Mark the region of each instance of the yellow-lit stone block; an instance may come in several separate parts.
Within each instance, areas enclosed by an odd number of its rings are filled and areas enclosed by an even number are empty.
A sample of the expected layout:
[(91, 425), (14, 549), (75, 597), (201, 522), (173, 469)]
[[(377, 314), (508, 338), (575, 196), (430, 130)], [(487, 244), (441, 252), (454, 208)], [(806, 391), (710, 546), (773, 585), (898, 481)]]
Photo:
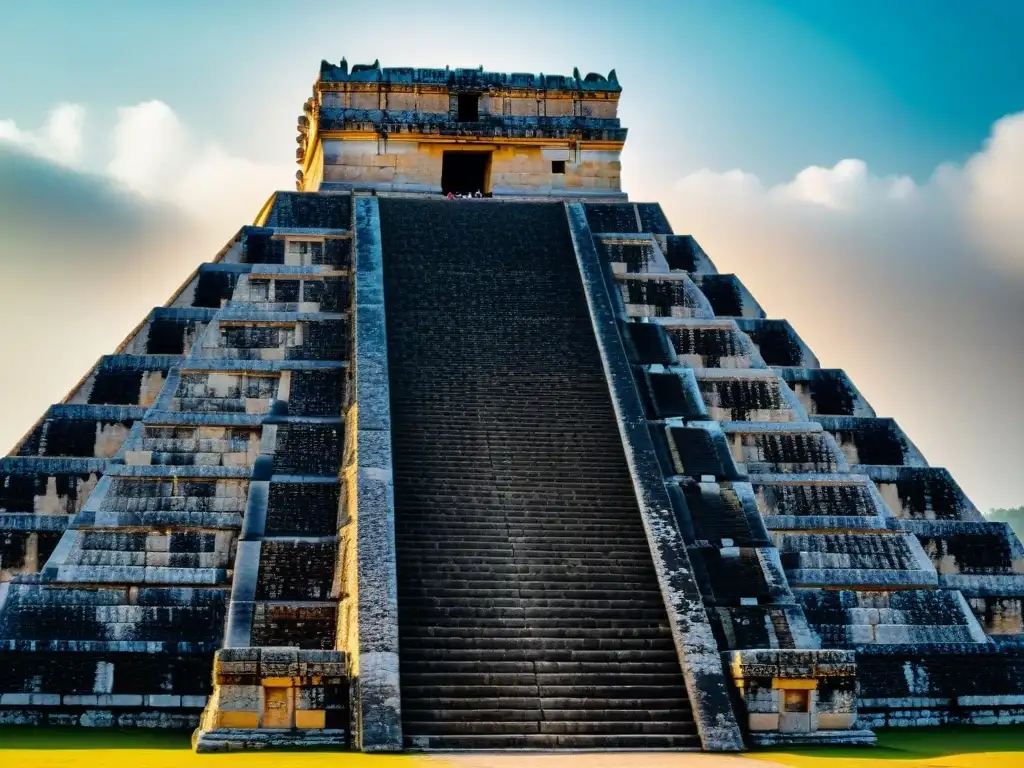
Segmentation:
[(818, 713), (818, 730), (845, 730), (853, 728), (856, 719), (856, 715), (852, 713), (840, 713), (836, 714)]
[(779, 727), (779, 721), (780, 717), (778, 713), (751, 713), (748, 717), (748, 724), (751, 731), (777, 731)]
[(325, 728), (326, 718), (326, 712), (323, 710), (295, 710), (295, 727), (302, 729), (321, 729)]
[(152, 451), (125, 451), (125, 463), (129, 465), (138, 466), (148, 466), (151, 464), (152, 456)]
[(799, 689), (812, 690), (816, 690), (818, 681), (815, 679), (797, 679), (773, 678), (772, 685), (773, 689), (784, 689), (795, 690)]
[(267, 677), (269, 678), (264, 678), (260, 681), (262, 686), (274, 688), (285, 688), (292, 687), (296, 683), (292, 677)]
[(221, 711), (216, 713), (217, 728), (230, 728), (253, 729), (257, 728), (259, 723), (259, 716), (258, 712), (252, 711)]

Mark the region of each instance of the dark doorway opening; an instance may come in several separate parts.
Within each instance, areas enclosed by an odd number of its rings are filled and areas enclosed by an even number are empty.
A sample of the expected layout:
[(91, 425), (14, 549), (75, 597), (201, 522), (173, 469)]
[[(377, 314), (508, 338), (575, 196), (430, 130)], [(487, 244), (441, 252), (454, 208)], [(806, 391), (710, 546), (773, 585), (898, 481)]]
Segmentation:
[(443, 153), (442, 177), (441, 182), (442, 192), (467, 195), (479, 191), (486, 194), (487, 173), (490, 160), (490, 152), (450, 151)]
[(458, 113), (457, 120), (460, 122), (475, 122), (479, 120), (479, 94), (459, 94), (457, 98), (458, 100)]

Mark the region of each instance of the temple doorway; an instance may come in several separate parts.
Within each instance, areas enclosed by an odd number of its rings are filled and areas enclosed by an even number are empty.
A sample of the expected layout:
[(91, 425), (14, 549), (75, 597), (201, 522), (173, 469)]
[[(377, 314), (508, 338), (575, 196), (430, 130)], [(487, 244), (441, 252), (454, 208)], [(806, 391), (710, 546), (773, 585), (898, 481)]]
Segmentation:
[(463, 151), (445, 151), (443, 157), (441, 186), (444, 194), (452, 193), (457, 194), (469, 195), (479, 191), (486, 194), (489, 168), (491, 156), (491, 152)]
[(280, 687), (263, 687), (264, 697), (263, 714), (261, 728), (292, 728), (291, 704), (289, 700), (292, 692), (290, 688)]

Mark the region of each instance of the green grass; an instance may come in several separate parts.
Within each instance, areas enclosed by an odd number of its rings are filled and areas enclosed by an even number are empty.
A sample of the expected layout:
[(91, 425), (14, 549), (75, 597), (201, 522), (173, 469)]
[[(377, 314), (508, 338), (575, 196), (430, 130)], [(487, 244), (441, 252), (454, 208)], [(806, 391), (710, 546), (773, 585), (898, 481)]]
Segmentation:
[(230, 765), (236, 768), (360, 768), (404, 768), (423, 761), (421, 757), (410, 755), (369, 755), (339, 752), (253, 752), (198, 755), (191, 751), (190, 732), (169, 732), (138, 729), (128, 730), (57, 728), (5, 728), (0, 728), (0, 767), (9, 768), (210, 768)]
[[(0, 728), (0, 768), (221, 768), (228, 765), (239, 768), (443, 768), (447, 761), (416, 755), (370, 755), (334, 752), (255, 752), (197, 755), (190, 750), (190, 733), (141, 730)], [(746, 755), (755, 761), (766, 761), (796, 768), (868, 768), (873, 765), (894, 768), (1024, 768), (1024, 726), (992, 728), (951, 727), (881, 731), (877, 748), (817, 748), (763, 751)], [(691, 754), (676, 755), (680, 767), (701, 765), (701, 758)], [(564, 767), (586, 765), (585, 755), (565, 755)], [(528, 768), (533, 761), (529, 755), (519, 755), (512, 765)], [(628, 765), (643, 765), (641, 756), (633, 755)]]
[(908, 768), (922, 766), (949, 768), (1024, 768), (1024, 726), (992, 727), (967, 727), (946, 726), (937, 728), (878, 730), (878, 746), (874, 748), (819, 748), (770, 750), (751, 754), (755, 758), (798, 768), (866, 768), (870, 766), (888, 766), (892, 768)]

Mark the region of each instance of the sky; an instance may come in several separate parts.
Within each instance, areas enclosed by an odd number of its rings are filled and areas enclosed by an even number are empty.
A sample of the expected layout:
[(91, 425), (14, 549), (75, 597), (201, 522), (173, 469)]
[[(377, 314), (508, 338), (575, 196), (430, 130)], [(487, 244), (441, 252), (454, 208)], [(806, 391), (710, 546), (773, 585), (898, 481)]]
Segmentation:
[(880, 415), (894, 416), (933, 465), (948, 467), (980, 509), (1024, 505), (1024, 336), (1024, 48), (1018, 44), (1024, 5), (1006, 0), (859, 0), (855, 3), (812, 0), (603, 0), (500, 3), (326, 2), (56, 0), (0, 0), (0, 312), (5, 373), (0, 379), (0, 445), (12, 446), (49, 403), (60, 400), (99, 356), (112, 350), (152, 306), (162, 304), (184, 278), (252, 218), (273, 190), (293, 188), (296, 118), (324, 59), (391, 66), (466, 67), (559, 74), (615, 70), (624, 89), (619, 116), (630, 131), (623, 157), (623, 183), (632, 200), (661, 202), (678, 233), (693, 234), (723, 272), (736, 272), (771, 316), (788, 318), (826, 367), (844, 367)]

